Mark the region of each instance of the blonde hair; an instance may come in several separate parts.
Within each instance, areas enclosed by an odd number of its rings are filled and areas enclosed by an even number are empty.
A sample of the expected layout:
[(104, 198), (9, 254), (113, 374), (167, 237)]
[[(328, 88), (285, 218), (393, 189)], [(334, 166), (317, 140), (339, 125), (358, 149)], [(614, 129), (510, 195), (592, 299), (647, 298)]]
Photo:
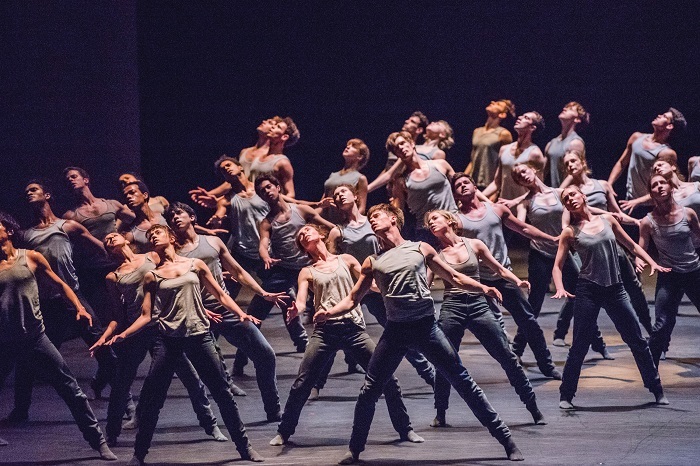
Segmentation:
[(456, 231), (458, 223), (457, 218), (450, 212), (446, 210), (440, 209), (434, 209), (436, 210), (431, 210), (425, 213), (423, 221), (426, 226), (428, 223), (429, 217), (433, 214), (438, 214), (446, 219), (448, 224), (452, 229)]

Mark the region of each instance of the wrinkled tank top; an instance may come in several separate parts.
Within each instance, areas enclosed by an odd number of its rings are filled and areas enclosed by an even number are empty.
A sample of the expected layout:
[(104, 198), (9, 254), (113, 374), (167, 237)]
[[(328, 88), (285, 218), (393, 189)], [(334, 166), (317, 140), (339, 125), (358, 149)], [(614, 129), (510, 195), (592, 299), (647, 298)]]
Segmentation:
[[(553, 205), (546, 205), (533, 202), (538, 196), (529, 199), (527, 216), (530, 224), (547, 234), (556, 237), (562, 232), (562, 219), (564, 208), (559, 196), (556, 191), (552, 191), (554, 197), (557, 202)], [(546, 240), (530, 240), (530, 247), (535, 250), (548, 257), (555, 258), (558, 250), (558, 243), (554, 243)]]
[(574, 131), (562, 140), (559, 136), (554, 138), (549, 142), (547, 152), (545, 155), (548, 157), (550, 170), (550, 186), (556, 188), (560, 186), (564, 178), (566, 173), (563, 167), (562, 162), (564, 156), (569, 148), (570, 143), (575, 140), (582, 140), (582, 138)]
[(602, 231), (595, 234), (588, 234), (582, 231), (578, 227), (574, 227), (575, 238), (574, 246), (580, 257), (582, 262), (581, 270), (579, 276), (580, 279), (585, 279), (604, 287), (616, 284), (621, 282), (618, 258), (618, 253), (616, 239), (610, 223), (605, 219), (600, 217), (604, 225)]
[[(453, 263), (448, 261), (445, 257), (442, 251), (439, 254), (442, 260), (455, 270), (477, 281), (480, 281), (479, 266), (478, 257), (472, 248), (468, 239), (466, 238), (461, 238), (461, 239), (465, 246), (468, 253), (468, 257), (466, 261), (459, 263)], [(454, 286), (448, 282), (445, 282), (444, 300), (452, 296), (465, 295), (480, 295), (481, 293), (470, 292)]]
[(698, 158), (690, 173), (689, 177), (689, 181), (696, 182), (700, 181), (700, 158)]
[(514, 165), (518, 163), (525, 163), (529, 161), (531, 152), (538, 146), (534, 144), (528, 147), (516, 158), (510, 149), (516, 147), (517, 141), (503, 147), (503, 153), (500, 158), (501, 166), (501, 188), (500, 197), (506, 199), (513, 199), (518, 197), (527, 192), (527, 189), (519, 185), (513, 181), (511, 174)]
[(229, 250), (241, 256), (255, 260), (259, 260), (259, 247), (260, 237), (258, 228), (261, 222), (270, 211), (269, 205), (256, 194), (249, 198), (245, 198), (233, 193), (230, 197), (229, 219), (230, 217), (230, 229), (231, 235), (227, 244)]
[[(335, 271), (331, 272), (323, 272), (317, 269), (312, 264), (308, 269), (313, 279), (312, 285), (314, 300), (314, 306), (316, 311), (325, 311), (329, 310), (347, 296), (349, 295), (354, 285), (354, 281), (350, 271), (345, 262), (341, 257), (337, 257), (338, 265)], [(344, 314), (330, 318), (329, 321), (335, 321), (348, 319), (360, 327), (365, 328), (365, 323), (359, 302), (354, 308)]]
[[(661, 144), (652, 149), (646, 149), (643, 145), (643, 141), (653, 136), (650, 134), (644, 134), (639, 137), (632, 143), (626, 188), (626, 199), (635, 199), (643, 196), (649, 194), (648, 185), (652, 172), (652, 167), (659, 154), (664, 149), (669, 147), (665, 144)], [(649, 203), (644, 204), (649, 206)]]
[(324, 195), (327, 197), (332, 197), (334, 191), (338, 186), (345, 185), (356, 187), (363, 174), (356, 170), (351, 170), (341, 175), (341, 171), (332, 172), (324, 183)]
[(458, 210), (454, 199), (449, 181), (446, 176), (435, 167), (433, 163), (429, 161), (429, 174), (424, 180), (416, 181), (411, 178), (410, 173), (405, 176), (405, 182), (407, 190), (407, 194), (406, 203), (410, 211), (416, 216), (417, 226), (425, 229), (424, 220), (425, 213), (431, 210), (440, 209), (454, 213)]
[(249, 178), (251, 182), (255, 182), (255, 179), (259, 176), (263, 174), (273, 174), (275, 165), (281, 160), (288, 159), (285, 155), (281, 154), (274, 155), (269, 155), (266, 161), (260, 161), (261, 157), (256, 158), (250, 165), (250, 171)]
[[(141, 314), (143, 299), (144, 295), (143, 288), (143, 280), (148, 272), (154, 270), (156, 266), (147, 255), (143, 264), (134, 271), (127, 273), (121, 273), (114, 271), (117, 280), (115, 284), (117, 289), (120, 293), (121, 305), (125, 312), (126, 322), (119, 322), (119, 331), (122, 331), (134, 322)], [(157, 317), (155, 308), (152, 313), (152, 325)]]
[(499, 152), (502, 145), (500, 137), (503, 132), (508, 130), (500, 126), (491, 131), (485, 131), (484, 127), (477, 128), (473, 133), (472, 142), (471, 161), (473, 169), (472, 176), (475, 181), (477, 186), (482, 187), (488, 186), (493, 180), (498, 163)]
[[(144, 254), (150, 251), (151, 245), (147, 238), (146, 234), (148, 229), (142, 229), (135, 226), (130, 229), (130, 233), (132, 234), (133, 238), (132, 244), (134, 248), (136, 253)], [(155, 223), (151, 225), (158, 224), (167, 226), (167, 222), (161, 215), (157, 215), (155, 219)]]
[(588, 206), (597, 208), (608, 211), (607, 195), (605, 190), (599, 181), (600, 180), (592, 179), (593, 187), (590, 191), (586, 191), (587, 187), (584, 186), (582, 189), (583, 194), (586, 196)]
[[(646, 215), (651, 225), (651, 236), (658, 251), (659, 255), (658, 262), (660, 266), (671, 268), (673, 272), (684, 273), (692, 272), (700, 268), (700, 262), (692, 240), (690, 225), (686, 214), (676, 223), (669, 225), (659, 224), (653, 217), (651, 212)], [(696, 285), (700, 286), (700, 282)]]
[(280, 222), (276, 220), (271, 220), (271, 230), (270, 235), (271, 249), (274, 257), (280, 259), (279, 266), (285, 268), (295, 270), (300, 270), (304, 267), (310, 265), (310, 260), (306, 253), (300, 250), (296, 243), (296, 235), (301, 228), (306, 225), (306, 222), (299, 212), (296, 204), (289, 204), (291, 212), (289, 221), (284, 222)]
[[(695, 182), (695, 191), (690, 195), (683, 198), (674, 195), (675, 200), (680, 206), (689, 208), (693, 210), (700, 218), (700, 182)], [(693, 243), (696, 249), (700, 248), (700, 236), (692, 235)]]
[(361, 265), (368, 256), (379, 253), (379, 243), (370, 225), (369, 221), (365, 219), (364, 223), (357, 227), (343, 226), (339, 226), (341, 233), (341, 240), (339, 248), (341, 252), (349, 254), (356, 258)]
[[(481, 240), (488, 248), (496, 260), (507, 269), (510, 269), (511, 263), (508, 255), (508, 251), (503, 232), (502, 219), (495, 212), (491, 203), (484, 203), (486, 210), (482, 218), (475, 220), (469, 218), (460, 211), (457, 215), (462, 224), (462, 229), (461, 234), (468, 238)], [(480, 267), (480, 275), (482, 280), (496, 280), (502, 277), (487, 267)]]
[(39, 293), (36, 279), (34, 274), (27, 266), (26, 249), (18, 249), (18, 258), (12, 266), (0, 272), (0, 342), (4, 343), (22, 340), (28, 338), (36, 338), (45, 330), (39, 304)]
[(416, 146), (416, 152), (422, 160), (433, 160), (435, 154), (439, 148), (436, 146), (425, 147), (421, 146)]

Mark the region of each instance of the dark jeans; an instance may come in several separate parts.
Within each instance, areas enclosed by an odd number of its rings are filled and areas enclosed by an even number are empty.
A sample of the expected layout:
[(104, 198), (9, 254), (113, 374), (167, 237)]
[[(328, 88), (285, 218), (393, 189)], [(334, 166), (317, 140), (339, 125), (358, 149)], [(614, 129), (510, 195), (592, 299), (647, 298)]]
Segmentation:
[(38, 337), (25, 339), (21, 341), (0, 343), (0, 388), (14, 367), (26, 367), (30, 373), (36, 373), (53, 387), (69, 408), (74, 419), (84, 438), (92, 448), (97, 449), (105, 441), (97, 420), (91, 408), (86, 396), (82, 391), (61, 355), (45, 334), (42, 332)]
[(242, 322), (233, 316), (230, 312), (225, 312), (221, 323), (212, 323), (212, 329), (215, 334), (220, 334), (230, 343), (250, 357), (255, 367), (257, 384), (260, 390), (265, 411), (269, 415), (277, 415), (280, 410), (280, 403), (277, 386), (276, 371), (276, 357), (273, 349), (258, 328), (252, 322)]
[(575, 309), (573, 342), (569, 351), (560, 388), (561, 399), (572, 400), (576, 392), (582, 365), (597, 328), (596, 323), (600, 309), (604, 307), (609, 316), (623, 340), (631, 349), (645, 386), (653, 393), (658, 393), (662, 390), (661, 382), (646, 339), (642, 337), (639, 323), (626, 291), (621, 283), (604, 287), (584, 279), (579, 279), (577, 284)]
[[(46, 335), (56, 348), (60, 349), (62, 343), (79, 335), (89, 348), (102, 336), (103, 329), (98, 318), (89, 304), (80, 294), (76, 293), (88, 313), (92, 316), (93, 324), (91, 328), (85, 319), (75, 321), (76, 310), (60, 298), (56, 298), (44, 300), (40, 303), (46, 329)], [(35, 374), (29, 370), (29, 366), (22, 365), (17, 367), (15, 378), (14, 411), (27, 417), (30, 408)], [(95, 388), (101, 389), (113, 381), (116, 371), (116, 357), (110, 346), (104, 346), (95, 351), (95, 356), (98, 366), (94, 381)]]
[[(367, 369), (371, 357), (375, 349), (375, 345), (365, 330), (349, 320), (329, 321), (321, 325), (316, 325), (313, 332), (299, 368), (298, 375), (291, 388), (289, 395), (278, 431), (282, 437), (287, 438), (294, 434), (302, 410), (316, 381), (326, 366), (331, 357), (340, 349), (348, 350), (363, 369)], [(394, 377), (390, 377), (383, 390), (392, 424), (395, 430), (402, 436), (406, 435), (412, 429), (407, 411), (402, 399), (398, 380)]]
[[(522, 332), (526, 340), (534, 354), (540, 371), (546, 376), (550, 376), (552, 371), (556, 369), (552, 361), (551, 354), (547, 347), (543, 332), (538, 323), (530, 305), (521, 289), (514, 284), (502, 278), (494, 281), (488, 280), (481, 280), (484, 285), (497, 288), (502, 294), (504, 308), (509, 311), (518, 327), (518, 331)], [(489, 304), (492, 308), (497, 307), (496, 301), (491, 298), (487, 298)], [(520, 355), (514, 348), (514, 352), (518, 355)]]
[(374, 414), (376, 402), (409, 348), (420, 351), (450, 383), (464, 400), (477, 418), (499, 442), (506, 443), (511, 435), (510, 430), (491, 406), (480, 387), (476, 384), (462, 363), (456, 350), (442, 331), (433, 317), (429, 316), (416, 321), (404, 322), (388, 322), (368, 365), (365, 381), (356, 404), (351, 438), (349, 447), (352, 452), (358, 454), (364, 449)]
[(618, 248), (622, 251), (618, 254), (620, 273), (623, 285), (628, 294), (633, 308), (641, 324), (649, 335), (652, 331), (652, 327), (650, 310), (644, 293), (642, 284), (631, 260), (622, 247), (618, 243)]
[(216, 350), (211, 331), (200, 335), (178, 338), (159, 335), (156, 339), (153, 349), (152, 363), (141, 393), (140, 401), (139, 430), (136, 436), (134, 455), (141, 460), (146, 456), (156, 427), (160, 411), (163, 406), (175, 370), (184, 352), (211, 393), (218, 406), (225, 425), (239, 453), (244, 454), (250, 446), (243, 423), (240, 418), (238, 409)]
[[(492, 358), (498, 361), (521, 400), (527, 407), (534, 407), (536, 399), (532, 386), (517, 359), (516, 355), (511, 350), (504, 332), (483, 295), (473, 295), (461, 294), (446, 297), (440, 312), (439, 325), (453, 346), (458, 351), (466, 329), (469, 329), (484, 347)], [(447, 410), (449, 405), (450, 385), (446, 378), (439, 374), (436, 378), (435, 389), (435, 409), (440, 410)]]
[[(154, 357), (155, 346), (158, 341), (158, 329), (154, 325), (123, 341), (114, 345), (114, 349), (117, 354), (117, 373), (111, 389), (107, 416), (106, 432), (107, 437), (116, 439), (121, 433), (122, 419), (129, 397), (130, 388), (137, 374), (138, 368), (149, 352)], [(180, 359), (176, 361), (175, 372), (187, 391), (200, 425), (209, 434), (217, 424), (217, 419), (213, 413), (202, 382), (194, 368), (186, 356), (182, 355)], [(137, 410), (140, 416), (142, 403), (140, 401)]]
[(683, 295), (687, 294), (696, 309), (700, 309), (700, 269), (686, 273), (673, 272), (659, 273), (657, 279), (655, 313), (656, 321), (650, 338), (649, 345), (655, 364), (658, 366), (661, 353), (666, 350), (670, 342), (672, 332), (675, 326), (679, 307)]

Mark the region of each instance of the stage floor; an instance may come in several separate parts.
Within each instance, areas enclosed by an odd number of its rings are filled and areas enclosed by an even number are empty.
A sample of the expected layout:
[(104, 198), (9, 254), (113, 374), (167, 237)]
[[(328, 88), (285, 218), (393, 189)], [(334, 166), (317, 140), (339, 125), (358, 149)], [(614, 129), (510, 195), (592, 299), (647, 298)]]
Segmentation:
[[(503, 371), (469, 333), (459, 351), (468, 369), (513, 433), (513, 437), (525, 456), (525, 465), (560, 464), (700, 465), (700, 345), (700, 316), (692, 305), (683, 303), (667, 360), (661, 362), (660, 373), (671, 406), (654, 406), (652, 395), (644, 388), (630, 352), (603, 311), (598, 322), (615, 361), (605, 361), (591, 351), (584, 366), (573, 413), (558, 409), (559, 382), (543, 378), (537, 369), (532, 353), (527, 349), (523, 361), (548, 424), (536, 426), (508, 382)], [(502, 447), (480, 425), (461, 399), (452, 393), (448, 421), (451, 427), (436, 429), (428, 426), (434, 416), (432, 391), (404, 359), (397, 373), (415, 431), (427, 440), (422, 445), (399, 442), (389, 420), (383, 399), (379, 403), (366, 450), (360, 458), (371, 465), (486, 464), (507, 464)], [(340, 355), (320, 399), (306, 404), (297, 431), (288, 446), (272, 447), (267, 444), (276, 434), (277, 423), (267, 423), (251, 365), (246, 368), (246, 375), (234, 380), (249, 396), (236, 398), (254, 448), (266, 457), (266, 465), (332, 465), (345, 453), (351, 430), (354, 403), (363, 380), (361, 375), (345, 373), (346, 367)], [(82, 438), (66, 407), (49, 386), (36, 386), (29, 424), (18, 427), (0, 426), (0, 436), (11, 444), (0, 448), (0, 464), (53, 465), (104, 465)], [(146, 462), (155, 465), (192, 464), (242, 464), (231, 442), (214, 442), (199, 428), (183, 386), (174, 380)], [(278, 386), (284, 404), (302, 355), (295, 353), (277, 312), (264, 323), (263, 332), (277, 352)], [(82, 386), (87, 388), (95, 366), (81, 340), (66, 343), (61, 351)], [(539, 320), (550, 344), (560, 302), (547, 299)], [(113, 451), (120, 457), (116, 464), (124, 464), (131, 458), (135, 431), (124, 431)], [(12, 407), (12, 379), (0, 393), (0, 418), (6, 417)], [(549, 345), (556, 363), (562, 370), (568, 349)], [(91, 403), (103, 427), (108, 402), (98, 399)], [(149, 364), (143, 363), (133, 391), (138, 394)], [(369, 332), (376, 340), (382, 328), (368, 315)], [(233, 348), (222, 339), (220, 343), (230, 365)], [(648, 298), (653, 296), (653, 280), (644, 283)], [(513, 336), (516, 325), (506, 316), (507, 329)]]

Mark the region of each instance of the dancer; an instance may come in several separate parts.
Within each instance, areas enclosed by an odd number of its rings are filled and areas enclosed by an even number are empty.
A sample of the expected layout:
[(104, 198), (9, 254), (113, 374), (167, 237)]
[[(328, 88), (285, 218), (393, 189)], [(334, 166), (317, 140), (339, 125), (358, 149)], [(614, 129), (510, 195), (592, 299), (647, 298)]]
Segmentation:
[[(135, 254), (132, 250), (128, 241), (119, 233), (109, 233), (103, 243), (113, 259), (119, 261), (117, 268), (106, 276), (112, 311), (112, 317), (103, 334), (90, 349), (91, 355), (118, 334), (133, 324), (141, 314), (143, 299), (143, 280), (148, 273), (156, 268), (158, 257), (155, 253)], [(130, 389), (137, 374), (138, 368), (148, 353), (154, 356), (157, 343), (158, 329), (154, 320), (136, 335), (112, 346), (117, 356), (117, 366), (115, 376), (110, 393), (106, 429), (107, 442), (109, 446), (115, 446), (122, 429), (122, 417), (130, 398)], [(213, 413), (203, 385), (191, 363), (183, 354), (175, 366), (175, 372), (186, 389), (200, 424), (206, 433), (218, 441), (228, 441), (217, 425), (217, 420)], [(138, 418), (136, 416), (128, 427), (134, 428), (138, 427)]]
[(231, 312), (237, 314), (242, 322), (258, 323), (257, 319), (244, 313), (216, 282), (208, 268), (201, 260), (182, 257), (175, 253), (175, 236), (167, 226), (153, 225), (146, 234), (158, 258), (158, 267), (146, 274), (143, 283), (144, 296), (141, 315), (126, 329), (112, 338), (108, 344), (114, 344), (131, 336), (150, 323), (153, 315), (157, 315), (159, 334), (155, 343), (151, 367), (142, 389), (139, 407), (139, 430), (136, 437), (134, 455), (130, 462), (131, 465), (142, 465), (151, 443), (161, 409), (165, 401), (175, 368), (183, 353), (189, 358), (218, 405), (223, 419), (241, 458), (257, 462), (264, 460), (251, 446), (239, 414), (238, 409), (216, 350), (208, 319), (220, 320), (220, 316), (204, 309), (200, 288), (204, 287)]
[[(169, 204), (169, 201), (165, 197), (161, 196), (150, 195), (149, 192), (148, 205), (153, 213), (162, 214)], [(140, 177), (133, 173), (129, 172), (120, 175), (118, 179), (120, 186), (122, 190), (129, 184), (134, 183), (138, 181), (143, 181)]]
[[(282, 298), (289, 298), (283, 293), (268, 293), (236, 262), (220, 239), (214, 236), (197, 235), (195, 231), (196, 215), (191, 206), (175, 201), (165, 212), (165, 216), (177, 239), (176, 252), (183, 257), (200, 259), (206, 264), (220, 287), (227, 293), (222, 270), (228, 271), (235, 280), (251, 289), (255, 294), (272, 303), (282, 307), (286, 306)], [(277, 387), (276, 370), (276, 360), (274, 351), (258, 328), (253, 323), (241, 321), (236, 314), (231, 313), (211, 294), (206, 289), (202, 289), (202, 296), (204, 307), (211, 312), (221, 315), (220, 322), (212, 322), (212, 330), (216, 336), (221, 335), (230, 343), (241, 350), (251, 358), (255, 366), (257, 383), (259, 387), (268, 421), (279, 421), (281, 416), (280, 404)]]
[[(285, 444), (295, 431), (304, 405), (314, 385), (338, 349), (348, 351), (362, 368), (366, 369), (376, 346), (367, 333), (361, 307), (358, 303), (347, 312), (316, 323), (299, 368), (298, 375), (291, 388), (277, 436), (269, 442), (273, 446)], [(288, 315), (292, 317), (305, 310), (309, 287), (313, 292), (315, 311), (328, 311), (349, 294), (360, 273), (360, 263), (350, 254), (335, 255), (329, 252), (324, 243), (326, 236), (321, 227), (307, 224), (298, 231), (296, 238), (299, 247), (310, 256), (312, 264), (299, 273), (297, 296)], [(411, 427), (410, 420), (403, 402), (397, 378), (391, 376), (383, 390), (393, 426), (403, 440), (419, 444), (424, 441)]]
[(293, 180), (294, 172), (290, 161), (282, 152), (297, 143), (300, 137), (300, 133), (294, 121), (289, 117), (285, 117), (276, 121), (275, 125), (271, 127), (267, 134), (269, 141), (269, 149), (267, 154), (261, 155), (251, 162), (249, 174), (250, 179), (254, 182), (260, 175), (267, 174), (275, 176), (280, 182), (283, 189), (282, 193), (291, 198), (295, 198), (294, 178)]
[(563, 162), (563, 157), (568, 150), (579, 150), (585, 156), (585, 146), (583, 140), (576, 132), (576, 127), (588, 125), (590, 119), (590, 115), (579, 102), (572, 101), (565, 105), (558, 117), (561, 124), (561, 131), (560, 135), (554, 138), (546, 145), (544, 154), (547, 160), (549, 170), (545, 170), (548, 183), (551, 187), (558, 188), (562, 183), (566, 175), (566, 171)]
[[(459, 207), (457, 214), (458, 228), (463, 236), (484, 242), (498, 262), (506, 269), (510, 269), (510, 260), (503, 232), (503, 225), (531, 240), (555, 242), (555, 238), (519, 220), (503, 205), (480, 201), (477, 196), (477, 189), (472, 178), (463, 173), (457, 173), (452, 179), (452, 188)], [(542, 331), (529, 303), (520, 289), (497, 274), (483, 267), (480, 271), (481, 282), (485, 285), (497, 288), (503, 295), (503, 305), (511, 314), (515, 322), (525, 338), (523, 342), (529, 344), (535, 356), (539, 368), (544, 376), (560, 380), (561, 374), (554, 365)], [(488, 302), (499, 318), (503, 327), (500, 311), (494, 302)], [(525, 344), (514, 348), (515, 354), (521, 357)]]
[(700, 181), (700, 156), (694, 156), (689, 158), (688, 163), (688, 176), (690, 182), (696, 182)]
[(141, 181), (134, 181), (126, 184), (123, 189), (123, 192), (128, 206), (137, 216), (130, 226), (123, 228), (121, 232), (135, 249), (137, 253), (145, 253), (149, 251), (150, 244), (146, 236), (147, 229), (156, 224), (167, 225), (163, 215), (151, 209), (149, 202), (150, 196), (148, 187)]
[(453, 147), (455, 142), (453, 137), (454, 131), (447, 121), (443, 120), (439, 120), (428, 123), (424, 135), (424, 144), (416, 144), (416, 151), (421, 159), (428, 160), (446, 159), (446, 155), (445, 151)]
[[(349, 140), (343, 152), (343, 156), (345, 163), (343, 169), (339, 171), (331, 173), (329, 177), (324, 183), (324, 198), (332, 198), (335, 190), (338, 186), (345, 185), (349, 185), (354, 187), (357, 193), (360, 212), (364, 213), (366, 208), (367, 194), (367, 178), (360, 171), (368, 163), (370, 155), (370, 151), (367, 145), (360, 139), (355, 138)], [(336, 223), (342, 220), (342, 216), (331, 205), (331, 209), (324, 209), (324, 218), (328, 218), (332, 223)]]
[(505, 99), (496, 101), (491, 101), (486, 108), (487, 118), (485, 125), (473, 130), (471, 157), (465, 172), (474, 178), (479, 189), (483, 190), (493, 181), (499, 158), (499, 153), (502, 146), (512, 143), (513, 139), (510, 131), (500, 125), (509, 116), (515, 118), (515, 106), (512, 101)]
[(564, 369), (559, 405), (560, 409), (576, 409), (572, 402), (575, 395), (583, 362), (597, 327), (596, 323), (600, 308), (604, 307), (624, 341), (631, 349), (645, 386), (655, 397), (656, 404), (669, 404), (666, 397), (646, 339), (642, 337), (641, 331), (631, 303), (620, 278), (619, 262), (616, 258), (618, 241), (651, 266), (651, 275), (656, 271), (669, 272), (668, 268), (660, 267), (638, 244), (634, 243), (610, 213), (594, 216), (588, 207), (585, 194), (576, 186), (569, 186), (562, 192), (562, 202), (571, 215), (571, 223), (563, 230), (560, 240), (553, 275), (556, 291), (554, 298), (575, 297), (564, 289), (562, 278), (562, 269), (569, 250), (574, 249), (581, 255), (582, 265), (576, 288), (574, 312), (574, 336)]
[(40, 306), (37, 276), (56, 287), (63, 298), (70, 302), (76, 311), (75, 318), (91, 323), (91, 316), (85, 309), (71, 288), (56, 275), (47, 261), (39, 252), (16, 248), (14, 244), (15, 235), (19, 232), (19, 226), (13, 218), (4, 212), (0, 212), (0, 355), (0, 388), (14, 367), (23, 367), (31, 373), (37, 372), (53, 387), (69, 408), (74, 419), (84, 438), (94, 450), (98, 451), (102, 459), (112, 461), (117, 459), (108, 446), (86, 396), (82, 391), (61, 355), (46, 335)]
[[(654, 209), (641, 221), (639, 246), (647, 251), (651, 238), (659, 254), (659, 265), (671, 270), (665, 273), (659, 273), (656, 286), (655, 323), (649, 343), (650, 349), (655, 363), (658, 367), (660, 357), (669, 344), (683, 294), (687, 294), (696, 309), (700, 309), (700, 260), (693, 244), (692, 236), (700, 237), (700, 225), (697, 214), (691, 209), (678, 205), (673, 196), (673, 186), (664, 175), (652, 175), (650, 182), (650, 191)], [(646, 265), (637, 258), (637, 268), (642, 269)]]
[[(402, 132), (408, 132), (415, 143), (418, 144), (419, 140), (424, 134), (429, 123), (428, 119), (424, 113), (420, 111), (414, 111), (408, 119), (406, 119), (401, 129)], [(398, 157), (392, 152), (388, 150), (387, 160), (384, 168), (382, 172), (383, 173), (389, 170), (398, 161)], [(388, 185), (386, 189), (390, 189)]]
[[(516, 356), (510, 348), (507, 338), (483, 295), (461, 290), (446, 282), (443, 302), (440, 311), (438, 324), (452, 344), (458, 351), (466, 328), (470, 330), (493, 358), (498, 361), (521, 400), (533, 417), (535, 424), (546, 424), (543, 414), (539, 411), (533, 389)], [(446, 211), (437, 210), (426, 214), (426, 221), (431, 231), (438, 239), (441, 247), (439, 256), (444, 262), (457, 271), (479, 282), (479, 264), (484, 265), (518, 287), (529, 290), (530, 284), (517, 278), (514, 274), (495, 260), (484, 243), (479, 240), (460, 237), (455, 232), (457, 221), (453, 214)], [(435, 406), (437, 413), (431, 427), (446, 427), (446, 411), (448, 407), (450, 391), (450, 384), (442, 375), (437, 374), (435, 386)], [(428, 271), (428, 279), (432, 282), (432, 272)]]

